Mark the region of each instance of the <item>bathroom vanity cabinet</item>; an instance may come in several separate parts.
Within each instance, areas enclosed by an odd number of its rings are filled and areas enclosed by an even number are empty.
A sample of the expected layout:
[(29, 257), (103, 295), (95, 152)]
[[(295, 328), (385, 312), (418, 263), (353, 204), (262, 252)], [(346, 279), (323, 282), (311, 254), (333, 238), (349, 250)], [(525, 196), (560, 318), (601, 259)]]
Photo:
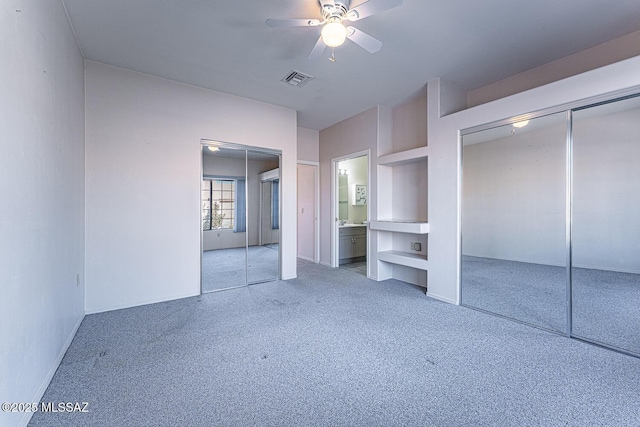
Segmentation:
[(346, 225), (339, 228), (339, 265), (356, 262), (361, 262), (366, 260), (367, 241), (366, 226), (352, 225)]

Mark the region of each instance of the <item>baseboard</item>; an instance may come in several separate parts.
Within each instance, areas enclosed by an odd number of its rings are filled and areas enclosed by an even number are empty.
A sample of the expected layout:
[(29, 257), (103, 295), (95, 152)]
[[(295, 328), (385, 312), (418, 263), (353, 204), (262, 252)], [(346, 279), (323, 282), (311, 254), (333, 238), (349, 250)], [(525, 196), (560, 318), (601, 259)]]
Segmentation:
[(185, 294), (167, 297), (157, 298), (130, 303), (118, 304), (112, 306), (102, 307), (97, 307), (89, 308), (85, 309), (85, 314), (94, 314), (111, 311), (128, 308), (131, 308), (146, 305), (153, 304), (175, 300), (180, 299), (187, 298), (200, 295), (200, 293), (195, 293), (193, 294)]
[(457, 301), (454, 300), (447, 297), (445, 297), (435, 294), (431, 293), (427, 291), (427, 297), (428, 297), (447, 303), (451, 304), (458, 305)]
[[(40, 402), (58, 368), (71, 344), (85, 316), (84, 313), (74, 327), (71, 333), (65, 342), (61, 350), (55, 360), (43, 382), (36, 394), (34, 398), (30, 402)], [(31, 419), (33, 412), (25, 412), (19, 424), (20, 427), (26, 427)]]
[[(550, 266), (566, 268), (566, 263), (548, 263), (517, 258), (499, 258), (482, 255), (465, 254), (462, 256), (466, 256), (480, 258), (484, 258), (494, 260), (507, 261), (531, 264), (545, 266)], [(608, 271), (617, 273), (640, 274), (640, 270), (636, 269), (622, 269), (610, 266), (593, 264), (594, 265), (586, 265), (574, 262), (572, 267), (576, 268), (594, 270)]]
[(332, 268), (330, 264), (325, 262), (319, 262), (319, 264), (327, 267)]
[(302, 256), (297, 256), (298, 259), (300, 259), (311, 262), (315, 263), (315, 260), (314, 259)]
[(565, 267), (564, 263), (545, 262), (539, 261), (535, 261), (523, 259), (515, 257), (516, 258), (499, 257), (482, 255), (470, 254), (464, 254), (461, 256), (466, 256), (480, 258), (484, 258), (494, 260), (507, 261), (523, 263), (538, 265), (560, 267)]

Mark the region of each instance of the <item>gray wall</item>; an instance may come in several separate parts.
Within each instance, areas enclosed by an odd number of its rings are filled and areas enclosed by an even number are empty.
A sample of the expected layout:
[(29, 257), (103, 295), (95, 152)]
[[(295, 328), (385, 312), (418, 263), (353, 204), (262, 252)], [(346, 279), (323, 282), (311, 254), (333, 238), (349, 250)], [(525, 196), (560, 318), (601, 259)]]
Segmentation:
[[(0, 159), (0, 287), (0, 396), (2, 402), (39, 402), (84, 315), (84, 93), (83, 60), (60, 0), (32, 2), (8, 0), (0, 2), (0, 121), (2, 153)], [(0, 412), (0, 426), (26, 425), (30, 414)]]

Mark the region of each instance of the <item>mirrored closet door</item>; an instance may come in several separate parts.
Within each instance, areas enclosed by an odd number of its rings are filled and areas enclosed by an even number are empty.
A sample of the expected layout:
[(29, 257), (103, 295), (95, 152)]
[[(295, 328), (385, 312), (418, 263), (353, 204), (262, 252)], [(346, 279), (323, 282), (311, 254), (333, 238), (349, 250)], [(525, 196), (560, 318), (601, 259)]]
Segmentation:
[[(279, 242), (279, 209), (269, 211), (269, 241), (263, 245), (261, 240), (262, 202), (262, 182), (265, 175), (272, 177), (268, 180), (279, 182), (279, 171), (280, 157), (279, 153), (211, 141), (205, 141), (202, 148), (202, 230), (201, 287), (203, 293), (230, 289), (278, 279), (280, 261)], [(271, 187), (269, 198), (279, 201), (279, 187), (274, 191)], [(278, 215), (275, 221), (271, 218), (274, 212)]]
[(572, 119), (573, 141), (572, 265), (572, 335), (591, 341), (640, 355), (640, 96), (574, 111)]
[(251, 208), (250, 214), (258, 226), (249, 246), (248, 257), (248, 282), (252, 284), (275, 280), (279, 277), (280, 231), (280, 173), (279, 165), (280, 156), (265, 152), (249, 151), (250, 176), (249, 181), (255, 188), (258, 203)]
[(640, 357), (640, 194), (640, 95), (637, 94), (516, 123), (463, 134), (462, 143), (461, 304)]
[(462, 141), (462, 223), (461, 304), (554, 331), (565, 332), (566, 310), (566, 113), (559, 113), (521, 122), (500, 126), (464, 135)]

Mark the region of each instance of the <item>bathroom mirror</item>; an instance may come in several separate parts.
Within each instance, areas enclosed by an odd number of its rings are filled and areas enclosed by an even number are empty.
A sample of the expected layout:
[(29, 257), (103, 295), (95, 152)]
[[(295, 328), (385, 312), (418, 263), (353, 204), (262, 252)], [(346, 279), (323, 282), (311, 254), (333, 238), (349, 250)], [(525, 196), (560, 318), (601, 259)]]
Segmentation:
[(338, 198), (339, 220), (344, 221), (348, 220), (349, 209), (348, 202), (348, 190), (349, 188), (348, 181), (349, 183), (347, 171), (340, 168), (338, 178)]

